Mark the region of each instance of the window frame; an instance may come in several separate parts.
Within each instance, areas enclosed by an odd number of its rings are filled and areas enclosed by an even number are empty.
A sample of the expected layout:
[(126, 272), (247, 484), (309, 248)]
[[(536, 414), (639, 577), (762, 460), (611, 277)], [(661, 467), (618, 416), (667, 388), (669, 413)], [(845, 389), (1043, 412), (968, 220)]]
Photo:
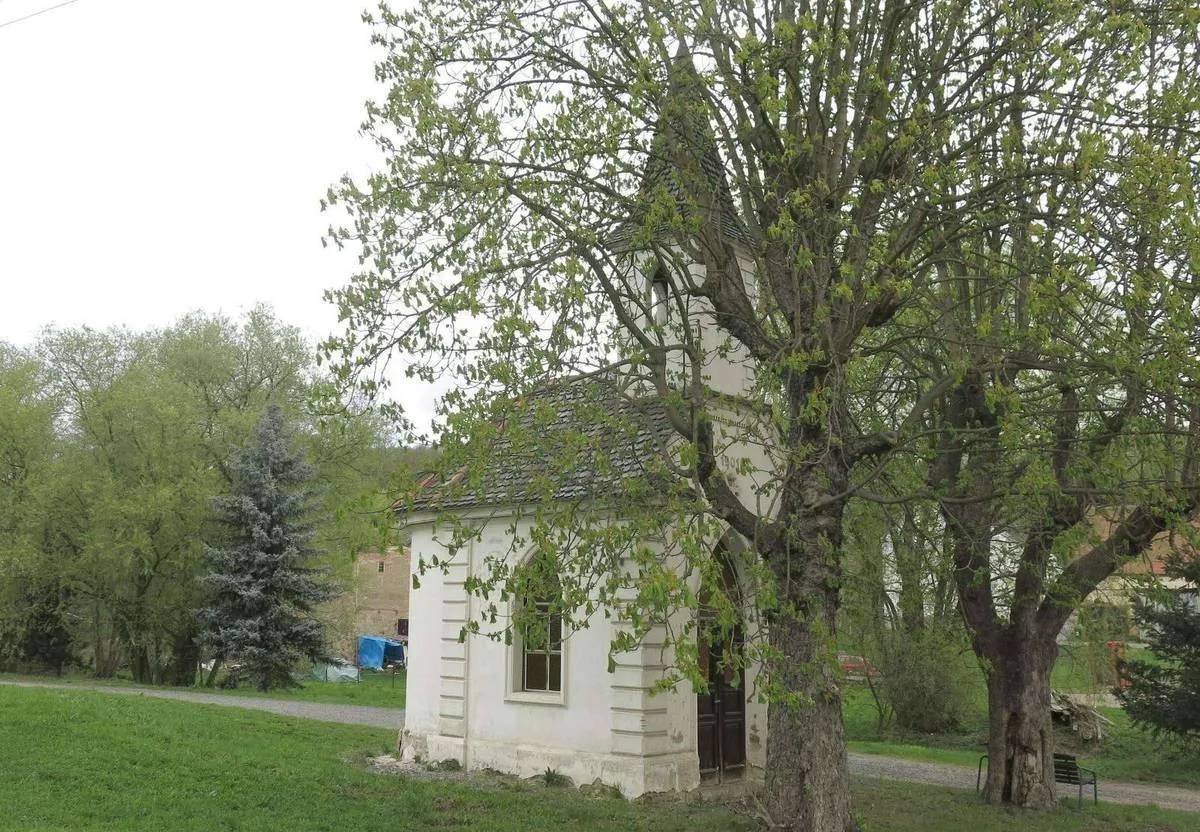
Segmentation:
[(651, 280), (650, 303), (650, 323), (657, 327), (666, 327), (670, 322), (670, 302), (671, 298), (670, 283), (666, 270), (660, 266), (654, 273)]
[[(512, 635), (508, 649), (509, 653), (506, 701), (556, 706), (565, 706), (567, 682), (567, 632), (561, 611), (555, 612), (555, 607), (562, 601), (560, 595), (538, 595), (515, 598), (510, 604), (510, 619), (512, 626)], [(527, 687), (528, 673), (528, 661), (531, 656), (544, 656), (545, 689)], [(527, 629), (531, 615), (542, 619), (544, 647), (531, 649), (528, 642)], [(555, 663), (556, 658), (558, 690), (552, 689), (551, 669)], [(559, 638), (553, 638), (556, 628)]]
[[(536, 597), (525, 603), (530, 609), (526, 613), (539, 627), (539, 638), (543, 643), (535, 647), (530, 644), (528, 632), (521, 632), (520, 659), (520, 692), (561, 696), (563, 684), (562, 663), (562, 613), (555, 610), (555, 603), (553, 599)], [(540, 672), (542, 685), (538, 687), (536, 678), (531, 684), (531, 660), (539, 660), (542, 665)]]

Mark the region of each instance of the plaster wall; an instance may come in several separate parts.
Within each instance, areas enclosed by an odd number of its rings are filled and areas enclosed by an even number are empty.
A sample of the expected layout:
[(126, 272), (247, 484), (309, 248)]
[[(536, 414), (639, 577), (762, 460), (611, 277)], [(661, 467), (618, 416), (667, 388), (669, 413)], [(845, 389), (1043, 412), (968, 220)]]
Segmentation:
[[(430, 524), (412, 528), (413, 563), (446, 560), (448, 570), (428, 570), (411, 596), (408, 714), (400, 749), (406, 758), (432, 760), (453, 758), (468, 769), (491, 768), (530, 777), (551, 768), (580, 783), (605, 782), (631, 797), (650, 791), (690, 790), (700, 783), (696, 751), (696, 701), (690, 686), (656, 695), (652, 689), (671, 660), (660, 633), (652, 633), (637, 650), (615, 656), (615, 669), (608, 673), (608, 646), (614, 634), (611, 624), (598, 612), (589, 626), (567, 634), (564, 644), (564, 681), (562, 695), (521, 692), (513, 682), (517, 666), (513, 647), (477, 635), (458, 643), (461, 616), (475, 616), (477, 600), (469, 600), (462, 584), (470, 569), (481, 568), (487, 554), (516, 558), (512, 549), (511, 517), (481, 519), (478, 539), (451, 557)], [(521, 521), (516, 528), (523, 535), (529, 526)]]
[[(712, 304), (706, 298), (688, 297), (683, 316), (672, 298), (666, 311), (667, 320), (659, 335), (654, 335), (654, 324), (634, 305), (634, 311), (639, 327), (666, 344), (693, 343), (697, 348), (703, 364), (702, 371), (708, 385), (714, 390), (731, 395), (741, 395), (752, 389), (755, 379), (754, 364), (746, 350), (717, 325)], [(658, 262), (651, 252), (638, 252), (629, 254), (626, 268), (630, 269), (628, 285), (641, 286), (642, 297), (640, 304), (653, 310), (651, 282)], [(684, 388), (690, 377), (690, 365), (680, 350), (671, 350), (667, 358), (667, 374), (672, 384)], [(747, 291), (753, 301), (757, 294), (754, 263), (749, 257), (739, 257), (739, 263), (747, 280)], [(702, 264), (691, 264), (689, 280), (698, 286), (705, 282), (705, 270)]]
[[(611, 688), (604, 664), (613, 632), (601, 614), (590, 619), (588, 627), (564, 633), (562, 695), (521, 693), (516, 649), (511, 645), (479, 637), (471, 639), (470, 673), (475, 684), (470, 685), (468, 707), (471, 717), (469, 737), (491, 743), (518, 742), (526, 746), (572, 748), (585, 753), (607, 753), (612, 749), (608, 721), (595, 715), (608, 713), (611, 706)], [(483, 528), (474, 554), (480, 564), (487, 555), (501, 556), (514, 563), (518, 555), (511, 552), (512, 532), (507, 519), (489, 521)], [(508, 625), (509, 605), (502, 604), (500, 627)], [(517, 524), (518, 533), (528, 540), (528, 521)]]
[[(755, 365), (747, 350), (717, 325), (713, 305), (705, 298), (687, 298), (686, 316), (682, 318), (674, 304), (670, 304), (666, 322), (659, 333), (641, 309), (654, 309), (651, 284), (659, 262), (651, 252), (628, 252), (625, 261), (625, 285), (638, 288), (640, 296), (630, 307), (639, 327), (663, 343), (694, 343), (703, 357), (705, 382), (710, 388), (733, 398), (749, 397), (756, 383)], [(731, 403), (711, 402), (710, 406), (716, 417), (717, 441), (723, 470), (730, 472), (749, 470), (730, 477), (735, 492), (746, 506), (767, 517), (775, 514), (773, 472), (779, 469), (780, 461), (774, 458), (779, 442), (770, 426), (749, 410), (740, 413)], [(668, 381), (680, 389), (686, 389), (691, 379), (687, 361), (679, 350), (668, 352), (667, 365)], [(751, 303), (756, 303), (758, 295), (757, 267), (752, 257), (739, 252), (738, 259)], [(705, 281), (704, 265), (691, 264), (689, 280), (698, 285)]]
[[(437, 735), (442, 677), (441, 655), (442, 615), (446, 592), (443, 574), (437, 569), (431, 569), (419, 576), (419, 588), (412, 591), (409, 598), (410, 631), (408, 657), (405, 732), (420, 735)], [(445, 552), (443, 547), (434, 547), (432, 525), (421, 525), (412, 527), (411, 557), (410, 572), (417, 572), (419, 558)]]

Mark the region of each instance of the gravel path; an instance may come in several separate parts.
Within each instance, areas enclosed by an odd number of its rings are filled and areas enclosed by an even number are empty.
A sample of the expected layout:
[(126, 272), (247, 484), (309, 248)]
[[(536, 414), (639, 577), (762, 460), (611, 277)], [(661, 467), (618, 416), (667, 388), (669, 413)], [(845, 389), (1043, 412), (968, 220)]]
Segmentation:
[[(137, 695), (267, 711), (278, 714), (323, 721), (362, 725), (397, 730), (404, 724), (404, 710), (365, 706), (244, 697), (179, 690), (0, 680), (0, 684), (68, 690), (84, 690), (123, 695)], [(852, 774), (966, 789), (974, 789), (976, 770), (972, 767), (910, 760), (871, 754), (849, 753), (850, 770)], [(1100, 795), (1107, 802), (1126, 804), (1155, 804), (1163, 808), (1200, 812), (1200, 791), (1160, 785), (1111, 782), (1101, 778)], [(1060, 787), (1060, 796), (1065, 795), (1071, 787)]]
[[(870, 754), (849, 753), (850, 772), (860, 775), (974, 790), (977, 772), (975, 768), (957, 765), (916, 761)], [(1200, 791), (1160, 785), (1107, 781), (1101, 776), (1099, 786), (1100, 797), (1107, 802), (1125, 804), (1153, 804), (1165, 809), (1200, 812)], [(1059, 784), (1059, 796), (1077, 795), (1076, 788)]]
[(357, 705), (246, 697), (178, 690), (79, 684), (66, 684), (1, 680), (0, 684), (66, 690), (86, 690), (113, 694), (143, 696), (266, 711), (278, 714), (322, 721), (362, 725), (397, 730), (404, 724), (405, 710)]

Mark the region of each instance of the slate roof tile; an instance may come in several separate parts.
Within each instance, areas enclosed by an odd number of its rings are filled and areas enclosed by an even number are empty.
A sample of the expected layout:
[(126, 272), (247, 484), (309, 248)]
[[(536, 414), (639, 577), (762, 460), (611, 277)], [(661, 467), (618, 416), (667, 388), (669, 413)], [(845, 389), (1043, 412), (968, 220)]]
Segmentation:
[[(462, 509), (480, 506), (536, 503), (547, 499), (559, 501), (601, 500), (615, 496), (626, 482), (656, 476), (659, 468), (655, 463), (676, 436), (659, 405), (626, 397), (618, 385), (606, 379), (564, 379), (516, 402), (479, 462), (470, 464), (443, 483), (432, 475), (420, 482), (411, 504), (414, 510)], [(399, 511), (407, 508), (401, 500), (392, 508)]]

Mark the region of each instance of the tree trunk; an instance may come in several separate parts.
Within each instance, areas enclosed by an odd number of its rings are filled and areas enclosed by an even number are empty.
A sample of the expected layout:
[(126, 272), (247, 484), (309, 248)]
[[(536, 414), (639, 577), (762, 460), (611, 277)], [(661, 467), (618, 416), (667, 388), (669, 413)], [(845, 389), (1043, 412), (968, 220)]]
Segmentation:
[(1042, 645), (1023, 639), (1009, 644), (1000, 655), (991, 657), (988, 678), (989, 713), (988, 774), (984, 795), (990, 803), (1002, 803), (1028, 808), (1048, 808), (1055, 804), (1053, 761), (1054, 742), (1050, 708), (1050, 674), (1057, 652), (1057, 644)]
[(826, 647), (834, 642), (839, 594), (838, 548), (841, 536), (841, 508), (833, 514), (798, 519), (799, 550), (769, 559), (777, 581), (781, 611), (769, 623), (770, 666), (769, 671), (774, 700), (769, 704), (764, 809), (777, 828), (806, 832), (847, 832), (855, 828), (850, 806), (848, 765), (841, 711), (842, 697)]
[(907, 634), (923, 628), (925, 621), (925, 592), (923, 584), (925, 569), (923, 541), (912, 517), (906, 516), (900, 528), (893, 533), (892, 541), (897, 575), (899, 579), (899, 603), (901, 618), (901, 629)]
[(97, 600), (94, 615), (93, 674), (98, 678), (110, 678), (114, 676), (121, 663), (122, 658), (121, 643), (109, 621), (102, 613), (99, 600)]
[(139, 683), (153, 683), (152, 664), (148, 649), (145, 645), (138, 644), (133, 646), (130, 653), (130, 662), (133, 679)]
[(214, 657), (212, 666), (203, 683), (204, 687), (211, 688), (215, 686), (216, 680), (219, 672), (222, 667), (224, 658), (219, 655)]
[(171, 655), (171, 659), (166, 671), (165, 681), (172, 685), (183, 686), (190, 686), (196, 684), (200, 660), (200, 649), (196, 641), (191, 627), (186, 627), (174, 635), (174, 644)]

